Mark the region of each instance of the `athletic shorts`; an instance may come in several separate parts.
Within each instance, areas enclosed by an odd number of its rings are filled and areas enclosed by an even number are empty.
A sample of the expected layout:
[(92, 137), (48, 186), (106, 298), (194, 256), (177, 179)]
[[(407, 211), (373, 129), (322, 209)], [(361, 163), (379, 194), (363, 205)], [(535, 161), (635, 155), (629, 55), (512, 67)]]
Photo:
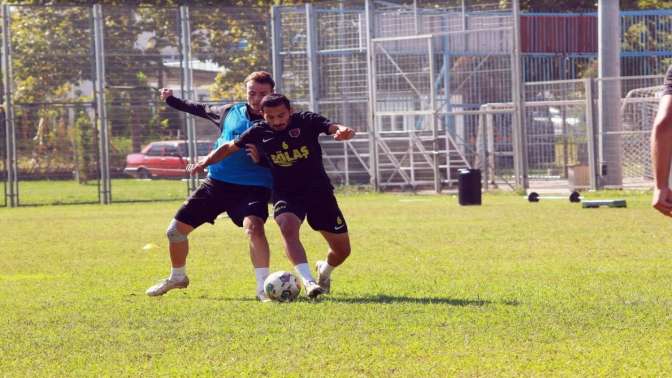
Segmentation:
[(287, 212), (292, 213), (303, 221), (305, 217), (313, 230), (322, 231), (339, 234), (348, 232), (347, 225), (344, 217), (331, 190), (315, 191), (299, 193), (292, 193), (277, 191), (273, 192), (274, 213), (274, 217)]
[(216, 218), (222, 213), (226, 212), (233, 223), (242, 228), (244, 218), (248, 216), (257, 216), (265, 222), (268, 217), (268, 205), (271, 191), (267, 188), (256, 186), (239, 185), (215, 180), (207, 177), (203, 182), (182, 205), (175, 215), (175, 219), (196, 228), (206, 222), (214, 224)]

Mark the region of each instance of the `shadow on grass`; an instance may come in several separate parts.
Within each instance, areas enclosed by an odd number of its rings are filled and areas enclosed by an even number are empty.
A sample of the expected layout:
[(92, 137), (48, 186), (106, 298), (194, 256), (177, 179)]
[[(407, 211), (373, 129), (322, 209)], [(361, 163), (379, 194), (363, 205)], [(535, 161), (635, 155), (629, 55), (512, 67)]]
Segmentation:
[[(383, 294), (354, 297), (325, 297), (325, 301), (345, 303), (364, 304), (372, 303), (385, 304), (403, 303), (420, 304), (440, 304), (454, 306), (482, 306), (496, 303), (491, 301), (482, 299), (470, 299), (439, 297), (422, 297), (400, 296), (394, 296)], [(520, 304), (517, 300), (508, 300), (497, 303), (516, 306)]]
[[(323, 296), (316, 300), (309, 299), (304, 296), (299, 297), (295, 302), (313, 302), (317, 303), (322, 302), (347, 303), (354, 304), (393, 304), (398, 303), (421, 304), (427, 305), (436, 304), (454, 306), (474, 306), (478, 307), (493, 304), (502, 304), (512, 306), (517, 306), (521, 303), (516, 300), (506, 300), (497, 302), (481, 299), (468, 299), (437, 297), (422, 297), (400, 296), (394, 296), (383, 294), (375, 294), (377, 295), (357, 296), (350, 297), (346, 296), (339, 296), (335, 297), (329, 296)], [(229, 297), (217, 297), (201, 296), (197, 299), (228, 301), (257, 301), (256, 298), (246, 297), (233, 298)]]

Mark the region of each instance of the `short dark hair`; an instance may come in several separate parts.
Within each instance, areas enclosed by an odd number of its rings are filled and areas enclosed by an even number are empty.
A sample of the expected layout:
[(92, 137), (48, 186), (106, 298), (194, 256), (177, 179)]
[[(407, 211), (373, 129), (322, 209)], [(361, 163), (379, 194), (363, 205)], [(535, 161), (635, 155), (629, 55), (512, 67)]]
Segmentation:
[(274, 107), (278, 106), (283, 105), (288, 109), (290, 109), (290, 101), (285, 95), (277, 93), (273, 93), (265, 96), (263, 98), (260, 105), (261, 105), (262, 112), (265, 107)]
[(245, 79), (244, 82), (246, 85), (249, 81), (253, 81), (260, 84), (269, 84), (273, 90), (276, 85), (270, 73), (265, 71), (258, 71), (250, 73)]

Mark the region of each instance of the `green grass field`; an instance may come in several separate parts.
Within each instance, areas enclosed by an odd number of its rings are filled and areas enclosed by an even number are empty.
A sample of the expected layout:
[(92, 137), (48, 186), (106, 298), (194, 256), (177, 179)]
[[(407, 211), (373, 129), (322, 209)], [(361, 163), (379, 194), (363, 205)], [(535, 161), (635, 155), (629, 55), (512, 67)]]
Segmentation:
[[(73, 180), (58, 180), (54, 181), (41, 180), (37, 181), (19, 181), (19, 196), (20, 204), (28, 206), (37, 205), (74, 204), (98, 203), (99, 201), (97, 181), (91, 181), (85, 184), (81, 184)], [(169, 180), (165, 179), (145, 180), (127, 178), (123, 179), (113, 179), (111, 183), (112, 197), (112, 202), (132, 202), (178, 200), (183, 200), (188, 193), (187, 182), (179, 180)]]
[[(504, 194), (486, 195), (482, 207), (459, 207), (454, 196), (343, 194), (338, 197), (351, 229), (353, 254), (334, 274), (333, 293), (314, 303), (304, 299), (290, 304), (259, 303), (254, 300), (254, 277), (242, 231), (223, 218), (192, 233), (188, 271), (192, 286), (157, 299), (144, 296), (144, 290), (169, 271), (164, 231), (180, 202), (11, 208), (0, 209), (0, 356), (0, 376), (345, 376), (668, 376), (672, 374), (672, 220), (657, 215), (649, 206), (649, 194), (619, 194), (628, 200), (628, 209), (587, 209), (561, 201), (530, 204), (518, 196)], [(278, 228), (269, 222), (267, 230), (272, 250), (271, 271), (291, 269), (281, 250)], [(311, 263), (325, 255), (324, 241), (306, 226), (302, 233)], [(160, 249), (142, 250), (147, 243), (158, 243)]]

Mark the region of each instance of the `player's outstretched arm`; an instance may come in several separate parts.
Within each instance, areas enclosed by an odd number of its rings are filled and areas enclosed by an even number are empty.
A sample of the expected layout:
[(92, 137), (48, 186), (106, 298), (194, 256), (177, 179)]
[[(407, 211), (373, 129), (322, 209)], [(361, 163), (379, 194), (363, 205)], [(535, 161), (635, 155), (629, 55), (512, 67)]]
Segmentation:
[(334, 135), (335, 140), (343, 141), (351, 139), (355, 135), (355, 131), (351, 128), (338, 124), (333, 124), (329, 126), (329, 134)]
[(234, 153), (241, 149), (233, 143), (235, 142), (230, 142), (220, 146), (216, 149), (212, 151), (204, 158), (197, 163), (193, 164), (187, 164), (186, 171), (190, 174), (199, 173), (203, 173), (206, 167), (210, 165), (214, 164), (224, 159)]
[(669, 187), (670, 163), (672, 156), (672, 95), (667, 94), (662, 97), (659, 106), (658, 112), (655, 119), (651, 136), (651, 152), (652, 156), (653, 170), (655, 177), (655, 184), (652, 202), (652, 206), (661, 213), (672, 218), (672, 193)]
[(231, 104), (219, 106), (215, 106), (204, 103), (195, 102), (175, 97), (172, 90), (167, 88), (161, 88), (159, 91), (160, 99), (169, 106), (177, 110), (188, 113), (208, 120), (214, 123), (219, 128), (221, 128), (221, 121), (228, 108), (230, 108)]

